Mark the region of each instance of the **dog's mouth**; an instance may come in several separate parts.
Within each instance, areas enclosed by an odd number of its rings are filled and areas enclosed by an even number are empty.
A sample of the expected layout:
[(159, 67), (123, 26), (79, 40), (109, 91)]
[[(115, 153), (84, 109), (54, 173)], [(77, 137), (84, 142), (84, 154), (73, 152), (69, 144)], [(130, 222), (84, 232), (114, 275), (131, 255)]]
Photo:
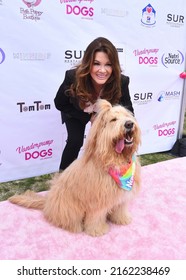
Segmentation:
[(132, 145), (133, 144), (133, 140), (132, 131), (130, 131), (126, 133), (124, 140), (125, 145)]
[(124, 149), (125, 147), (129, 147), (133, 145), (133, 139), (134, 141), (132, 130), (130, 130), (126, 132), (123, 138), (121, 138), (118, 140), (116, 140), (115, 145), (115, 151), (120, 154)]

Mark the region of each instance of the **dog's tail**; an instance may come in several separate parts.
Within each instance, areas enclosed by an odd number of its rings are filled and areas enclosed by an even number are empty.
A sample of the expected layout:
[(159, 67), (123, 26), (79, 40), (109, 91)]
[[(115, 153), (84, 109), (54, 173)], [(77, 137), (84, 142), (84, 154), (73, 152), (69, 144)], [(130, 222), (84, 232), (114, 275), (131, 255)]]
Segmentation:
[(46, 198), (44, 197), (46, 196), (39, 195), (36, 193), (32, 191), (28, 190), (23, 194), (19, 195), (15, 195), (11, 197), (8, 199), (11, 203), (15, 204), (28, 208), (38, 209), (42, 210), (44, 207)]

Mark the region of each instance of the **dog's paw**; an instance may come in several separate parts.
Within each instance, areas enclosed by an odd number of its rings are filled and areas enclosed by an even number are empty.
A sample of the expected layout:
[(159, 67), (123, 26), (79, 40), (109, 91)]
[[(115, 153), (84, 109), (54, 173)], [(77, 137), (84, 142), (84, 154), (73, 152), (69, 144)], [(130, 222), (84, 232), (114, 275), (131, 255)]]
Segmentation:
[(105, 225), (102, 225), (98, 227), (94, 226), (96, 227), (91, 227), (91, 228), (89, 227), (85, 228), (84, 232), (85, 231), (88, 235), (95, 237), (101, 236), (105, 234), (109, 231), (109, 227), (108, 224), (103, 224)]
[(123, 225), (127, 225), (131, 223), (132, 221), (132, 217), (129, 213), (128, 215), (124, 216), (122, 220), (121, 218), (121, 224)]
[(72, 228), (71, 232), (72, 231), (74, 233), (79, 233), (83, 232), (83, 227), (79, 226), (79, 227)]
[(129, 214), (125, 215), (118, 216), (116, 215), (111, 215), (109, 216), (109, 220), (113, 223), (120, 225), (127, 225), (131, 223), (132, 221), (132, 216)]
[(70, 225), (66, 226), (63, 225), (60, 227), (64, 228), (64, 229), (69, 231), (73, 233), (79, 233), (83, 232), (83, 228), (81, 224), (77, 224), (73, 226), (72, 225), (68, 226)]

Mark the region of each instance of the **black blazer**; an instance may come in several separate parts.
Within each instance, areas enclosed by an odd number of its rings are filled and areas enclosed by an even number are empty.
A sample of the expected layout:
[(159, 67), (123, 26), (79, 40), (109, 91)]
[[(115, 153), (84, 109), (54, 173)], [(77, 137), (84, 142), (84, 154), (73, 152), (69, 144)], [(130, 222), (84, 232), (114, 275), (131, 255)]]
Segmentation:
[[(75, 73), (76, 69), (72, 69), (66, 71), (64, 80), (57, 92), (56, 96), (54, 100), (55, 106), (61, 113), (62, 119), (62, 123), (64, 123), (67, 119), (71, 118), (75, 118), (80, 120), (83, 124), (87, 124), (91, 117), (91, 115), (83, 111), (78, 105), (78, 103), (76, 99), (72, 97), (69, 97), (67, 93), (66, 95), (66, 90), (70, 88), (71, 84), (75, 81)], [(133, 107), (132, 104), (130, 97), (128, 85), (129, 85), (129, 77), (122, 74), (121, 75), (121, 89), (122, 95), (120, 99), (119, 104), (123, 105), (125, 107), (133, 113), (134, 113)]]

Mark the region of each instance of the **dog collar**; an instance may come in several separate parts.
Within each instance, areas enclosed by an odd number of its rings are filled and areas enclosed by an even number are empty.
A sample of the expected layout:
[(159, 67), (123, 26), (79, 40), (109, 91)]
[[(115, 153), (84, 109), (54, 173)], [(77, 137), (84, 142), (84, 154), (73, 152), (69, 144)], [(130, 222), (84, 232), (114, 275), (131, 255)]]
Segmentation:
[(129, 191), (133, 189), (132, 188), (134, 181), (134, 176), (136, 164), (136, 159), (135, 155), (133, 155), (131, 161), (126, 165), (121, 166), (120, 169), (117, 169), (113, 167), (110, 167), (108, 171), (111, 176), (115, 181), (118, 185), (120, 187), (125, 190)]

